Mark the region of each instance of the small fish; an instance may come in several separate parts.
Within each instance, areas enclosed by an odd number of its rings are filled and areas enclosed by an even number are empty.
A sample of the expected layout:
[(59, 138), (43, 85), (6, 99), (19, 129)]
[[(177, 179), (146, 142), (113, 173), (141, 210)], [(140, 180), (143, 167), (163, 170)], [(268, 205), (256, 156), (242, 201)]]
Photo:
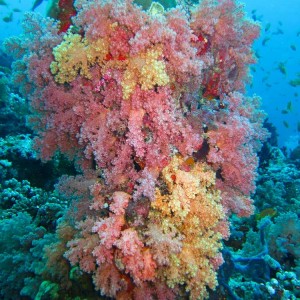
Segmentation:
[(256, 72), (256, 68), (253, 66), (251, 66), (250, 69), (252, 72)]
[(7, 6), (7, 4), (4, 0), (0, 0), (0, 5)]
[(32, 11), (33, 11), (44, 1), (42, 0), (35, 0), (35, 1), (31, 10)]
[(259, 59), (261, 56), (258, 51), (259, 50), (255, 50), (254, 55), (255, 53), (255, 56)]
[(298, 121), (297, 126), (297, 131), (300, 132), (300, 121)]
[(256, 14), (252, 14), (252, 19), (255, 21), (260, 21), (261, 23), (263, 16), (264, 15), (257, 16)]
[(286, 75), (287, 73), (285, 63), (281, 62), (278, 64), (278, 69), (282, 74)]
[(265, 46), (266, 44), (270, 39), (270, 37), (265, 37), (262, 42), (262, 45)]
[(268, 80), (269, 76), (265, 76), (262, 78), (262, 82), (266, 82)]
[(267, 23), (265, 28), (265, 32), (268, 32), (270, 30), (271, 24), (272, 23)]
[(300, 78), (296, 78), (298, 79), (291, 80), (290, 79), (289, 84), (294, 87), (300, 86)]
[(277, 215), (277, 210), (273, 208), (267, 208), (263, 210), (259, 213), (255, 215), (255, 219), (258, 221), (268, 216), (272, 218), (273, 217)]
[(289, 112), (285, 109), (280, 112), (283, 114), (288, 114)]
[(4, 17), (2, 20), (7, 23), (12, 22), (13, 18), (13, 13), (11, 12), (9, 16)]
[(300, 35), (300, 31), (297, 32), (297, 37), (299, 37)]
[(272, 33), (273, 35), (277, 35), (284, 34), (283, 30), (282, 30), (279, 28), (277, 28), (277, 31)]
[(17, 8), (15, 8), (14, 7), (13, 12), (21, 12), (21, 10)]
[(298, 97), (298, 93), (296, 91), (294, 94), (294, 97)]
[(257, 19), (256, 14), (256, 10), (252, 10), (252, 12), (251, 10), (252, 18), (255, 22)]
[(290, 48), (294, 51), (298, 50), (297, 49), (295, 45), (293, 44), (289, 46), (291, 47)]
[(183, 162), (186, 164), (192, 167), (193, 165), (194, 167), (195, 161), (193, 157), (189, 157)]
[(272, 87), (272, 85), (268, 83), (266, 83), (267, 88), (268, 87)]
[(281, 21), (278, 21), (279, 26), (282, 26), (283, 25)]
[(287, 104), (287, 109), (288, 111), (292, 111), (292, 101), (289, 101)]
[(195, 163), (195, 161), (193, 157), (189, 157), (181, 164), (180, 168), (185, 171), (188, 172), (194, 167)]
[(287, 121), (283, 121), (283, 125), (287, 128), (289, 128), (289, 123)]
[(255, 9), (251, 11), (252, 17), (253, 20), (256, 21), (261, 21), (261, 20), (263, 16), (261, 15), (262, 16), (257, 16), (257, 10)]

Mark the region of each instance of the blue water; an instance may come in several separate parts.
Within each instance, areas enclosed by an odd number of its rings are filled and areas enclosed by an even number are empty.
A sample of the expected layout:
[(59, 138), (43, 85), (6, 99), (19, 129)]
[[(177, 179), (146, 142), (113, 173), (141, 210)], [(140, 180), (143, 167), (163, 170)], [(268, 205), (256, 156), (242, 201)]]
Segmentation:
[[(277, 128), (279, 135), (279, 144), (293, 148), (300, 138), (300, 132), (297, 131), (297, 124), (300, 120), (300, 86), (296, 87), (292, 87), (288, 82), (300, 76), (300, 22), (299, 16), (300, 8), (300, 1), (296, 0), (280, 1), (282, 0), (267, 1), (249, 0), (244, 2), (246, 10), (249, 16), (252, 16), (252, 11), (256, 10), (255, 15), (260, 17), (262, 29), (260, 39), (255, 43), (254, 49), (259, 52), (260, 58), (256, 67), (256, 72), (252, 72), (253, 78), (253, 87), (248, 89), (249, 94), (255, 93), (261, 96), (263, 100), (263, 108), (269, 114), (269, 119)], [(281, 114), (290, 100), (292, 103), (292, 110), (287, 114)], [(278, 63), (283, 63), (286, 68), (286, 75), (281, 73), (278, 68)], [(264, 47), (262, 44), (263, 39), (270, 38)], [(271, 28), (266, 32), (266, 27), (269, 22)], [(283, 121), (288, 122), (289, 128), (283, 125)], [(283, 34), (273, 34), (277, 32), (282, 29)], [(291, 49), (292, 44), (296, 50)]]

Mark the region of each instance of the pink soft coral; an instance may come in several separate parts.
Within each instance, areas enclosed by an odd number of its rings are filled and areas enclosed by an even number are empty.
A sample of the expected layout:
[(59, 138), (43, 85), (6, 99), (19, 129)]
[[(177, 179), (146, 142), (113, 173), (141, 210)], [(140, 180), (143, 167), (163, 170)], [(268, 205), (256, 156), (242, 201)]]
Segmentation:
[[(257, 103), (257, 99), (251, 103), (239, 93), (236, 92), (231, 94), (223, 100), (228, 106), (227, 110), (220, 114), (218, 122), (213, 125), (216, 127), (208, 132), (209, 152), (207, 156), (208, 162), (212, 163), (215, 169), (220, 172), (221, 179), (218, 179), (217, 185), (222, 193), (223, 204), (227, 211), (232, 211), (241, 216), (249, 216), (253, 211), (252, 201), (249, 195), (255, 191), (255, 184), (256, 170), (258, 163), (258, 159), (256, 153), (260, 146), (260, 140), (263, 140), (267, 136), (266, 131), (261, 128), (263, 117), (262, 112), (254, 108)], [(252, 111), (252, 116), (256, 115), (256, 118), (249, 118), (249, 111)]]
[(123, 265), (125, 272), (130, 274), (134, 281), (138, 285), (141, 281), (152, 280), (155, 278), (155, 274), (156, 264), (149, 249), (145, 249), (144, 244), (140, 240), (137, 233), (134, 229), (127, 229), (121, 232), (121, 236), (114, 244), (120, 251), (117, 255), (116, 259), (121, 261), (119, 263)]
[[(195, 10), (191, 24), (194, 33), (198, 38), (195, 44), (199, 49), (198, 54), (206, 62), (204, 84), (205, 89), (204, 94), (205, 97), (218, 97), (225, 93), (236, 91), (243, 91), (248, 75), (248, 65), (255, 61), (250, 46), (259, 35), (259, 26), (251, 21), (245, 18), (242, 4), (238, 4), (234, 1), (230, 0), (215, 1), (211, 0), (205, 0), (200, 3), (199, 7)], [(203, 18), (203, 16), (211, 16), (208, 18)]]
[[(25, 34), (20, 38), (11, 38), (5, 45), (15, 57), (13, 80), (30, 101), (32, 112), (30, 122), (38, 135), (36, 142), (42, 159), (49, 160), (58, 152), (67, 156), (81, 174), (76, 177), (62, 177), (57, 187), (62, 196), (74, 199), (66, 217), (77, 230), (69, 244), (65, 255), (72, 265), (78, 264), (83, 271), (92, 274), (95, 286), (104, 295), (120, 299), (172, 299), (186, 288), (190, 289), (190, 298), (207, 296), (207, 287), (214, 288), (216, 284), (216, 270), (222, 262), (220, 251), (220, 239), (229, 237), (227, 217), (232, 211), (243, 217), (252, 213), (253, 207), (250, 197), (255, 187), (254, 183), (258, 161), (256, 155), (266, 134), (261, 128), (264, 116), (258, 107), (256, 98), (245, 98), (239, 93), (244, 89), (248, 65), (254, 61), (250, 47), (258, 32), (258, 26), (245, 18), (240, 5), (231, 0), (203, 0), (191, 15), (191, 21), (179, 6), (156, 17), (142, 10), (131, 1), (78, 0), (75, 4), (78, 13), (73, 20), (81, 35), (67, 32), (69, 52), (78, 54), (79, 66), (68, 68), (63, 45), (66, 40), (55, 22), (28, 14), (24, 23)], [(175, 169), (169, 166), (176, 160), (181, 162)], [(199, 229), (206, 237), (199, 242)], [(184, 270), (175, 258), (180, 256)], [(58, 74), (62, 75), (60, 81), (56, 81)], [(208, 191), (214, 196), (205, 196)]]

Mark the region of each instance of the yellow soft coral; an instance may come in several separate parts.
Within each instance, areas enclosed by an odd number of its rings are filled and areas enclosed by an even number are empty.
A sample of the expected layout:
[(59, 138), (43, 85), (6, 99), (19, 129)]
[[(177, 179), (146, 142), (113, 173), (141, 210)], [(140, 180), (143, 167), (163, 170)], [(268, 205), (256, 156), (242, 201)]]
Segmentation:
[(77, 34), (68, 32), (61, 43), (53, 49), (54, 60), (50, 65), (51, 72), (55, 77), (56, 82), (61, 84), (71, 82), (79, 75), (91, 80), (90, 68), (97, 63), (104, 71), (110, 67), (115, 67), (124, 70), (123, 78), (121, 83), (123, 92), (124, 99), (129, 99), (138, 83), (143, 91), (152, 89), (156, 86), (163, 86), (168, 84), (170, 80), (166, 70), (166, 66), (164, 61), (159, 59), (162, 55), (162, 48), (159, 46), (152, 47), (145, 52), (140, 53), (135, 56), (129, 57), (125, 60), (121, 62), (116, 59), (106, 61), (106, 58), (109, 53), (109, 46), (107, 41), (103, 39), (99, 39), (91, 42)]
[(216, 274), (214, 267), (210, 260), (218, 256), (221, 246), (221, 240), (222, 236), (218, 231), (218, 227), (220, 223), (225, 217), (220, 200), (220, 193), (215, 186), (215, 172), (204, 162), (196, 162), (189, 171), (184, 168), (184, 159), (179, 156), (175, 156), (167, 167), (162, 172), (162, 178), (166, 186), (168, 191), (157, 189), (155, 201), (151, 203), (150, 222), (156, 224), (160, 224), (162, 232), (167, 232), (171, 226), (184, 238), (181, 242), (183, 247), (180, 252), (170, 254), (168, 265), (162, 267), (158, 276), (162, 278), (172, 288), (179, 285), (185, 285), (187, 291), (190, 291), (190, 299), (202, 299), (208, 296), (207, 286), (213, 289), (217, 285)]
[(124, 74), (122, 82), (123, 95), (124, 99), (128, 99), (132, 93), (137, 84), (140, 84), (142, 90), (148, 90), (153, 89), (155, 85), (160, 86), (164, 86), (168, 84), (170, 80), (168, 75), (166, 71), (166, 67), (164, 61), (158, 59), (162, 54), (162, 49), (158, 46), (148, 49), (145, 53), (140, 53), (136, 56), (129, 58), (127, 68)]
[(79, 74), (84, 77), (90, 79), (91, 77), (89, 70), (90, 67), (96, 63), (101, 64), (108, 52), (108, 45), (106, 41), (102, 39), (97, 40), (92, 42), (88, 42), (87, 39), (83, 38), (78, 34), (74, 34), (69, 31), (64, 37), (64, 39), (61, 44), (60, 44), (53, 49), (53, 53), (55, 60), (50, 64), (50, 68), (53, 75), (55, 75), (55, 81), (61, 84), (70, 82), (76, 78)]

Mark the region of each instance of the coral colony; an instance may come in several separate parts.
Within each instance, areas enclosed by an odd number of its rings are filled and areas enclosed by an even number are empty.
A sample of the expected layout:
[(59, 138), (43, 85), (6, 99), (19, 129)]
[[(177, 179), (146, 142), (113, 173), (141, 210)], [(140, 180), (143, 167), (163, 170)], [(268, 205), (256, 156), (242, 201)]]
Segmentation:
[(29, 99), (32, 112), (29, 122), (37, 134), (36, 143), (41, 158), (45, 161), (55, 158), (58, 152), (64, 154), (76, 166), (79, 176), (63, 176), (58, 184), (58, 189), (76, 200), (59, 224), (59, 230), (71, 228), (64, 255), (72, 265), (78, 265), (81, 271), (92, 276), (95, 289), (104, 295), (118, 299), (174, 299), (187, 294), (191, 299), (204, 299), (217, 285), (217, 270), (223, 262), (221, 240), (230, 237), (228, 217), (233, 213), (241, 217), (253, 214), (251, 195), (254, 191), (258, 159), (256, 154), (267, 134), (262, 125), (264, 114), (259, 109), (259, 98), (246, 98), (243, 94), (248, 78), (248, 66), (256, 61), (250, 47), (259, 34), (259, 26), (244, 16), (243, 7), (231, 0), (204, 0), (188, 14), (182, 6), (166, 11), (156, 4), (146, 11), (129, 1), (97, 1), (78, 0), (62, 23), (28, 12), (23, 23), (24, 35), (10, 38), (5, 44), (6, 50), (14, 55), (13, 80), (25, 97)]

